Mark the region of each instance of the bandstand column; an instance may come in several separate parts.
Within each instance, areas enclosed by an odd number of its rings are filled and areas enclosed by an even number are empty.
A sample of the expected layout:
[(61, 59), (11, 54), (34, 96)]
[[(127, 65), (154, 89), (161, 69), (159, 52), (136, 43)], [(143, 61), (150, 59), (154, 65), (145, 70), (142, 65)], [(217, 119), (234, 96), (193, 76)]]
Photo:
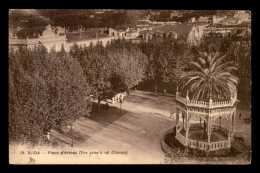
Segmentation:
[(182, 114), (183, 126), (184, 130), (185, 129), (184, 122), (184, 113), (182, 111), (181, 115)]
[(229, 132), (228, 135), (228, 147), (231, 147), (231, 139), (232, 133)]
[(185, 123), (186, 128), (185, 126), (187, 132), (188, 124), (188, 110), (187, 108), (185, 119), (186, 125)]
[(177, 106), (176, 113), (176, 132), (178, 130), (179, 116), (179, 110)]
[(210, 122), (210, 117), (208, 117), (207, 124), (207, 129), (208, 139), (208, 143), (210, 143), (211, 129), (211, 122), (210, 124), (211, 120)]
[(186, 139), (186, 144), (188, 140), (188, 129), (186, 129), (185, 137)]
[(210, 143), (210, 139), (211, 133), (208, 133), (208, 143)]
[(233, 138), (233, 134), (235, 122), (236, 108), (234, 108), (231, 115), (232, 116), (231, 119), (232, 122), (230, 123), (231, 125), (231, 138)]

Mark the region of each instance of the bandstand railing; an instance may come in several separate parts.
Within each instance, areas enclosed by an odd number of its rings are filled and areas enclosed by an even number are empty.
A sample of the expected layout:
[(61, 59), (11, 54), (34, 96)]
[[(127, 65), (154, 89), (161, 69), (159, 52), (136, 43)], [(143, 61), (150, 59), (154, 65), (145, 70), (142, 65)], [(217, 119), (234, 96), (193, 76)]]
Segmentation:
[(226, 134), (227, 136), (229, 132), (228, 129), (225, 128), (218, 125), (212, 125), (212, 130), (220, 131)]
[(196, 129), (203, 128), (204, 127), (203, 123), (193, 123), (195, 124), (190, 124), (190, 129)]
[(191, 106), (205, 108), (215, 108), (228, 107), (232, 106), (232, 104), (230, 100), (217, 102), (212, 102), (212, 103), (204, 101), (192, 100), (187, 100), (187, 99), (182, 97), (177, 94), (176, 96), (176, 100), (182, 103), (187, 106)]
[(188, 103), (187, 102), (186, 99), (178, 95), (176, 95), (176, 100), (177, 100), (183, 103), (184, 104)]
[(227, 139), (226, 141), (223, 141), (213, 142), (209, 144), (210, 148), (209, 150), (213, 151), (211, 150), (217, 150), (227, 148), (229, 144), (227, 143), (229, 143)]
[(188, 138), (186, 142), (186, 138), (179, 133), (177, 134), (176, 132), (176, 137), (179, 141), (181, 143), (185, 146), (187, 146), (191, 148), (207, 151), (212, 151), (222, 149), (228, 148), (229, 144), (229, 142), (228, 140), (215, 142), (209, 142), (211, 143), (205, 142), (189, 139)]
[[(230, 141), (228, 141), (228, 139), (223, 141), (211, 142), (210, 143), (206, 142), (198, 141), (199, 140), (186, 139), (186, 137), (179, 132), (183, 129), (183, 126), (180, 126), (176, 132), (176, 136), (175, 138), (183, 145), (192, 148), (207, 151), (214, 151), (216, 150), (228, 148), (230, 145)], [(217, 125), (214, 125), (212, 128), (216, 130), (218, 130), (223, 131), (223, 132), (228, 134), (228, 130), (224, 128)], [(198, 123), (196, 124), (191, 124), (190, 128), (199, 128), (203, 127), (203, 124)]]

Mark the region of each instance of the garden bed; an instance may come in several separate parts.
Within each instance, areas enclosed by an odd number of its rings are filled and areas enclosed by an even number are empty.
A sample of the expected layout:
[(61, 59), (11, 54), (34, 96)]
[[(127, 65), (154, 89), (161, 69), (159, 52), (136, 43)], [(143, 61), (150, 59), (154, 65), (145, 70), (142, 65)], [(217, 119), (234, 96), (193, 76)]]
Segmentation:
[(190, 148), (186, 147), (183, 146), (179, 141), (175, 139), (175, 132), (174, 128), (165, 132), (164, 136), (163, 134), (162, 147), (163, 150), (166, 154), (166, 160), (174, 160), (174, 162), (179, 159), (181, 160), (185, 159), (189, 159), (190, 161), (196, 163), (194, 162), (213, 163), (239, 163), (243, 164), (246, 163), (250, 163), (251, 158), (250, 157), (247, 153), (247, 152), (242, 153), (237, 150), (233, 147), (229, 149), (224, 149), (216, 151), (208, 151), (208, 152)]

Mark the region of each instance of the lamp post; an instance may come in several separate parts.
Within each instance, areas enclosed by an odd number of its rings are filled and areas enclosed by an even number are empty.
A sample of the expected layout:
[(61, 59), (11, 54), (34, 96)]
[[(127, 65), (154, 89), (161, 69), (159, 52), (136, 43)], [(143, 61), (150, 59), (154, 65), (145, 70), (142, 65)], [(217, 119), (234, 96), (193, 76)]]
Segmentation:
[(121, 93), (119, 96), (120, 109), (120, 117), (121, 115), (122, 103), (123, 102)]

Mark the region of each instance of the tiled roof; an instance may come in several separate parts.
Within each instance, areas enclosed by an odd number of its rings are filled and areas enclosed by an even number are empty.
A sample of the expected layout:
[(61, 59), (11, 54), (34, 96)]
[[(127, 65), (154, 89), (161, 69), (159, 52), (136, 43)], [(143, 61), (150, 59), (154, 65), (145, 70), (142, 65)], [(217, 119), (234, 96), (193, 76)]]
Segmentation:
[(125, 33), (134, 33), (139, 32), (137, 30), (133, 29), (128, 29), (130, 30)]
[(108, 37), (107, 34), (101, 34), (100, 32), (88, 31), (82, 31), (81, 34), (81, 38), (79, 37), (79, 33), (77, 32), (72, 33), (68, 33), (66, 34), (67, 42), (74, 42), (87, 40), (91, 39), (95, 39), (97, 35), (95, 34), (98, 33), (98, 38), (101, 38)]
[(150, 33), (151, 34), (156, 33), (154, 31), (148, 30), (143, 30), (138, 33), (140, 34), (146, 34)]
[(167, 33), (172, 32), (177, 33), (178, 37), (178, 38), (182, 38), (186, 39), (188, 35), (191, 31), (194, 25), (184, 25), (178, 24), (176, 25), (166, 25), (155, 28), (154, 27), (152, 31), (140, 31), (141, 34), (154, 33), (160, 32), (161, 33)]
[(186, 38), (191, 31), (194, 25), (183, 25), (177, 24), (179, 25), (168, 25), (159, 27), (158, 30), (163, 32), (165, 33), (172, 32), (170, 31), (177, 33), (178, 37)]
[(24, 28), (20, 30), (16, 33), (18, 38), (24, 39), (28, 37), (29, 38), (37, 38), (37, 35), (42, 35), (42, 32), (47, 28), (43, 27), (36, 27), (32, 28)]

